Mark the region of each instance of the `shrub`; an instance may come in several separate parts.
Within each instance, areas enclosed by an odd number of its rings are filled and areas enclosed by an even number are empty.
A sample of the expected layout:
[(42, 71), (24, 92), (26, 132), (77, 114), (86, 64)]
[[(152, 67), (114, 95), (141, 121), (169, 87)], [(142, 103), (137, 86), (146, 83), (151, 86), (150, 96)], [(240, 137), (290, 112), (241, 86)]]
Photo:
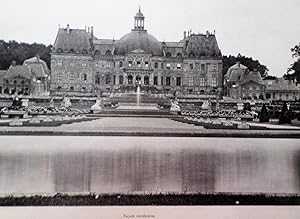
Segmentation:
[(261, 110), (261, 111), (259, 115), (259, 120), (261, 123), (264, 122), (269, 122), (270, 117), (266, 107), (264, 103)]

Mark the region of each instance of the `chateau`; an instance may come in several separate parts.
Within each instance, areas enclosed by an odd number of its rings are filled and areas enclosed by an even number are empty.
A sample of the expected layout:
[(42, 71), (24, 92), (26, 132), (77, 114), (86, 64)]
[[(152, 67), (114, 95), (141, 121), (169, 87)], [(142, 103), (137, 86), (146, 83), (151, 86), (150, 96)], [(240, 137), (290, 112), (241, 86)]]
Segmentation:
[(69, 25), (65, 28), (59, 28), (58, 33), (51, 54), (51, 73), (50, 92), (54, 95), (61, 95), (88, 96), (100, 94), (102, 92), (128, 92), (136, 89), (137, 84), (141, 86), (141, 89), (153, 93), (171, 93), (178, 92), (180, 93), (216, 95), (217, 93), (221, 94), (223, 81), (222, 72), (223, 65), (221, 52), (214, 34), (208, 32), (205, 34), (194, 34), (189, 31), (184, 33), (183, 39), (178, 42), (160, 42), (153, 36), (147, 32), (144, 25), (145, 18), (140, 9), (134, 18), (134, 25), (133, 29), (119, 40), (109, 39), (100, 39), (95, 36), (93, 26), (90, 30), (78, 29), (71, 29)]

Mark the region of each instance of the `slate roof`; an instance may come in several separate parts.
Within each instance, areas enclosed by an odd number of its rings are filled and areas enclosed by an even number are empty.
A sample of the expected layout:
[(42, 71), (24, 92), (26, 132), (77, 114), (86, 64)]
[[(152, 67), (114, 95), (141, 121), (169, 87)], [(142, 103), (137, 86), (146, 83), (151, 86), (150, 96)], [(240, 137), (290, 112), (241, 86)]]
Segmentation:
[(58, 31), (58, 33), (52, 50), (53, 52), (57, 52), (58, 48), (65, 52), (70, 52), (72, 49), (74, 53), (84, 53), (84, 51), (90, 52), (91, 50), (91, 46), (89, 38), (89, 35), (85, 30), (81, 29), (69, 29), (69, 35), (67, 29), (61, 28)]
[(222, 55), (217, 42), (215, 35), (210, 35), (212, 34), (207, 35), (201, 34), (192, 34), (192, 35), (183, 40), (185, 42), (186, 46), (185, 51), (185, 55), (189, 57), (197, 57), (206, 56), (221, 57)]
[(280, 91), (286, 90), (289, 91), (300, 91), (300, 85), (296, 85), (296, 84), (288, 80), (286, 80), (283, 78), (278, 78), (274, 80), (264, 80), (265, 85), (267, 90)]
[(7, 72), (7, 70), (0, 70), (0, 85), (4, 83), (3, 78), (4, 80), (4, 77)]
[(257, 71), (245, 71), (241, 76), (241, 81), (243, 84), (251, 81), (254, 82), (258, 83), (259, 84), (264, 85), (264, 83), (260, 73)]
[(156, 56), (161, 56), (163, 55), (161, 43), (153, 36), (152, 35), (147, 33), (147, 31), (143, 30), (132, 30), (132, 31), (121, 38), (115, 45), (115, 54), (118, 55), (124, 55), (131, 52), (132, 51), (137, 49), (141, 49)]
[(25, 78), (30, 79), (31, 77), (31, 71), (29, 66), (21, 65), (14, 65), (16, 66), (11, 65), (8, 70), (4, 77), (4, 79), (12, 78), (20, 76)]
[(47, 77), (47, 74), (48, 76), (50, 72), (47, 65), (45, 61), (41, 60), (39, 57), (35, 56), (36, 57), (33, 57), (24, 61), (23, 65), (25, 65), (30, 66), (31, 72), (37, 77)]
[(236, 82), (241, 81), (241, 78), (242, 74), (246, 71), (248, 71), (248, 68), (245, 66), (239, 63), (236, 63), (236, 64), (230, 67), (224, 77), (224, 78), (230, 82)]

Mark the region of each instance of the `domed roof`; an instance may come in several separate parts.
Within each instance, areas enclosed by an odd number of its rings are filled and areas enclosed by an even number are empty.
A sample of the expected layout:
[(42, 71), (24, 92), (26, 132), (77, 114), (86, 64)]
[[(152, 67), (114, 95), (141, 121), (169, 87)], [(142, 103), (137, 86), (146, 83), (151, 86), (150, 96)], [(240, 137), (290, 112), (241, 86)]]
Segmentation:
[(162, 46), (160, 42), (153, 36), (150, 34), (148, 34), (146, 30), (132, 30), (132, 31), (124, 36), (116, 43), (114, 51), (115, 55), (124, 55), (138, 49), (142, 50), (155, 56), (162, 56), (163, 52), (162, 51)]

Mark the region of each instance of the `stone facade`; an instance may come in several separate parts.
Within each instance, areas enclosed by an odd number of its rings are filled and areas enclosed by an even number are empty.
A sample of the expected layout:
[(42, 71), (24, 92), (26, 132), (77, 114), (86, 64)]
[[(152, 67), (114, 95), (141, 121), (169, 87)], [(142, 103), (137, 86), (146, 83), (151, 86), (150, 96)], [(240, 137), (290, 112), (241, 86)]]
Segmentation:
[(46, 94), (47, 96), (49, 88), (49, 78), (50, 72), (45, 62), (37, 56), (30, 59), (24, 61), (23, 65), (17, 65), (14, 61), (7, 71), (2, 71), (0, 78), (2, 83), (0, 85), (0, 94), (7, 94), (30, 95), (37, 96)]
[(51, 84), (50, 89), (52, 94), (57, 95), (96, 95), (103, 91), (124, 92), (134, 90), (137, 85), (141, 85), (141, 88), (156, 93), (174, 93), (175, 91), (183, 93), (204, 94), (212, 94), (221, 93), (223, 81), (222, 74), (223, 67), (222, 56), (217, 43), (215, 35), (210, 33), (200, 34), (185, 33), (183, 39), (178, 42), (159, 42), (144, 29), (144, 17), (140, 10), (135, 17), (135, 24), (134, 29), (119, 40), (109, 39), (98, 39), (95, 35), (92, 27), (90, 31), (75, 29), (70, 29), (69, 24), (66, 29), (60, 27), (51, 55)]
[(259, 72), (255, 70), (253, 71), (249, 71), (247, 67), (239, 63), (236, 64), (229, 68), (225, 76), (225, 96), (238, 100), (248, 100), (265, 99), (265, 85)]
[(276, 79), (272, 79), (264, 80), (266, 88), (266, 99), (274, 100), (291, 101), (296, 101), (300, 100), (300, 85), (295, 85), (297, 84), (283, 78), (278, 78)]

